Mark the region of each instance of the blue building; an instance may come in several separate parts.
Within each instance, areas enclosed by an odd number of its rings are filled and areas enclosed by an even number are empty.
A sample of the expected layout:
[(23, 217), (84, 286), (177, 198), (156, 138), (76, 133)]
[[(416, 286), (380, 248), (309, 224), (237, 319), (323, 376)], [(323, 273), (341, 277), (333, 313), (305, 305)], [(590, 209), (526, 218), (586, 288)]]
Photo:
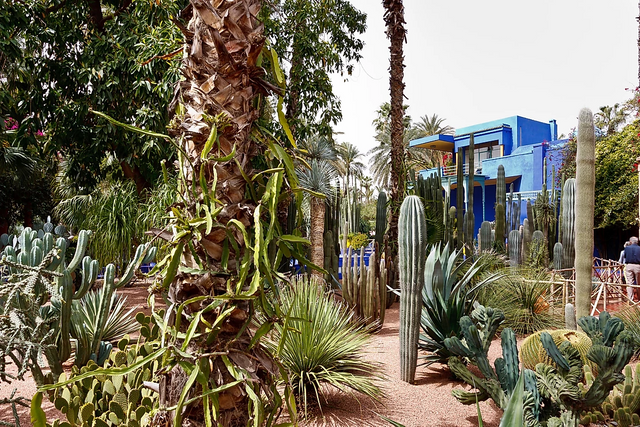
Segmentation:
[(451, 154), (453, 164), (420, 172), (426, 177), (434, 173), (441, 176), (444, 190), (450, 194), (452, 207), (456, 205), (456, 194), (458, 187), (455, 162), (458, 152), (462, 152), (465, 179), (462, 184), (466, 192), (469, 186), (468, 161), (470, 136), (474, 136), (474, 202), (475, 230), (479, 230), (482, 220), (491, 221), (495, 220), (496, 182), (498, 165), (504, 166), (508, 194), (512, 184), (515, 198), (520, 195), (522, 202), (520, 222), (526, 217), (526, 201), (535, 199), (543, 184), (543, 161), (547, 159), (548, 186), (551, 190), (551, 177), (553, 164), (557, 168), (561, 161), (558, 149), (568, 140), (558, 140), (556, 120), (552, 120), (546, 123), (529, 119), (519, 116), (513, 116), (507, 118), (458, 129), (455, 135), (434, 135), (411, 141), (410, 146), (442, 151)]

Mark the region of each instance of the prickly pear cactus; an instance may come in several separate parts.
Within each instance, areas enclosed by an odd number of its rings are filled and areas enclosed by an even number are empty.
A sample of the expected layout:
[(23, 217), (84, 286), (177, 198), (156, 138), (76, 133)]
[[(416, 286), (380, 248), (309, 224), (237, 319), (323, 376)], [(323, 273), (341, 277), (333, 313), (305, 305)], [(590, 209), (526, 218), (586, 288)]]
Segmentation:
[(407, 196), (401, 206), (398, 226), (399, 262), (401, 294), (400, 299), (400, 355), (401, 379), (406, 382), (413, 383), (417, 364), (417, 349), (422, 305), (421, 294), (424, 282), (424, 266), (426, 255), (426, 223), (423, 206), (418, 196)]

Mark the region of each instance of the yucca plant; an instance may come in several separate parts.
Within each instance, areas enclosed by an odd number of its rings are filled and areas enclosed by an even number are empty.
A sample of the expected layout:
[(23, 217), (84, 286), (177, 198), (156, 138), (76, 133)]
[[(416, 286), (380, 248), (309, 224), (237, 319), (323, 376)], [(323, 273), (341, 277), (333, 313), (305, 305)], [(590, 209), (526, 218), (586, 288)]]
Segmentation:
[(625, 326), (625, 330), (629, 332), (632, 337), (634, 344), (634, 357), (636, 358), (640, 357), (640, 307), (636, 306), (629, 306), (617, 312), (614, 316), (621, 319)]
[(503, 275), (501, 271), (504, 266), (504, 260), (498, 255), (488, 252), (483, 253), (474, 258), (469, 257), (463, 260), (462, 250), (450, 249), (448, 244), (444, 246), (437, 244), (430, 248), (425, 265), (425, 282), (422, 294), (423, 307), (421, 317), (421, 332), (418, 345), (420, 349), (428, 353), (422, 357), (426, 365), (434, 363), (446, 363), (448, 358), (451, 354), (444, 344), (445, 338), (458, 336), (460, 332), (459, 320), (471, 312), (478, 290), (499, 279)]
[(295, 394), (304, 407), (305, 414), (310, 403), (314, 403), (321, 407), (322, 385), (327, 384), (343, 392), (351, 393), (356, 392), (375, 399), (381, 396), (382, 392), (376, 382), (380, 375), (378, 366), (363, 359), (370, 337), (371, 328), (354, 322), (353, 314), (345, 305), (336, 301), (326, 288), (321, 278), (299, 276), (280, 291), (279, 299), (283, 312), (289, 313), (288, 320), (282, 325), (277, 323), (267, 345), (274, 351), (280, 347), (281, 362), (288, 372), (290, 382)]
[(563, 323), (562, 316), (549, 310), (549, 305), (545, 298), (549, 292), (549, 284), (544, 282), (549, 280), (548, 274), (543, 271), (524, 269), (509, 269), (507, 274), (486, 288), (480, 293), (479, 300), (483, 305), (499, 309), (505, 314), (505, 320), (501, 327), (510, 327), (518, 335), (530, 334), (542, 330), (562, 327)]

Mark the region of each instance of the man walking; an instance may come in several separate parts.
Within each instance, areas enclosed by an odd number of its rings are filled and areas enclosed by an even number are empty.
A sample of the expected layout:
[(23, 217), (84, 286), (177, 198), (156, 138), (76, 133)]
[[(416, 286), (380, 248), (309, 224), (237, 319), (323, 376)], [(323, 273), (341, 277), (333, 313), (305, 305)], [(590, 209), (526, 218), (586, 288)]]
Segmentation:
[[(625, 277), (627, 285), (633, 285), (637, 286), (640, 285), (640, 246), (638, 246), (638, 237), (631, 237), (629, 240), (630, 244), (624, 250), (624, 257), (626, 262), (625, 269)], [(627, 295), (631, 301), (638, 301), (634, 296), (634, 288), (630, 286), (627, 286)]]

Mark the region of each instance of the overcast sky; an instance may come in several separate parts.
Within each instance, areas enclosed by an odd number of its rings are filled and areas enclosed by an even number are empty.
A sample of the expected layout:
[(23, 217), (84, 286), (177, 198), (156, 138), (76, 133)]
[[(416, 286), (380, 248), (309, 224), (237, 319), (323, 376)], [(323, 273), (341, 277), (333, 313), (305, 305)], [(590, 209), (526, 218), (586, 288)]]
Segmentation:
[[(405, 48), (405, 101), (414, 122), (424, 115), (436, 114), (446, 119), (446, 124), (459, 128), (515, 115), (546, 122), (556, 118), (560, 133), (567, 133), (577, 125), (578, 110), (586, 106), (597, 112), (599, 107), (625, 101), (631, 94), (624, 89), (637, 87), (638, 69), (637, 27), (638, 2), (629, 0), (489, 0), (485, 1), (469, 0), (441, 1), (427, 0), (404, 0), (407, 37)], [(364, 153), (375, 145), (372, 121), (380, 104), (389, 100), (389, 43), (384, 33), (382, 0), (350, 0), (353, 5), (368, 14), (363, 58), (346, 82), (339, 76), (334, 76), (334, 89), (342, 101), (343, 121), (335, 128), (339, 133), (336, 140), (352, 142)]]

